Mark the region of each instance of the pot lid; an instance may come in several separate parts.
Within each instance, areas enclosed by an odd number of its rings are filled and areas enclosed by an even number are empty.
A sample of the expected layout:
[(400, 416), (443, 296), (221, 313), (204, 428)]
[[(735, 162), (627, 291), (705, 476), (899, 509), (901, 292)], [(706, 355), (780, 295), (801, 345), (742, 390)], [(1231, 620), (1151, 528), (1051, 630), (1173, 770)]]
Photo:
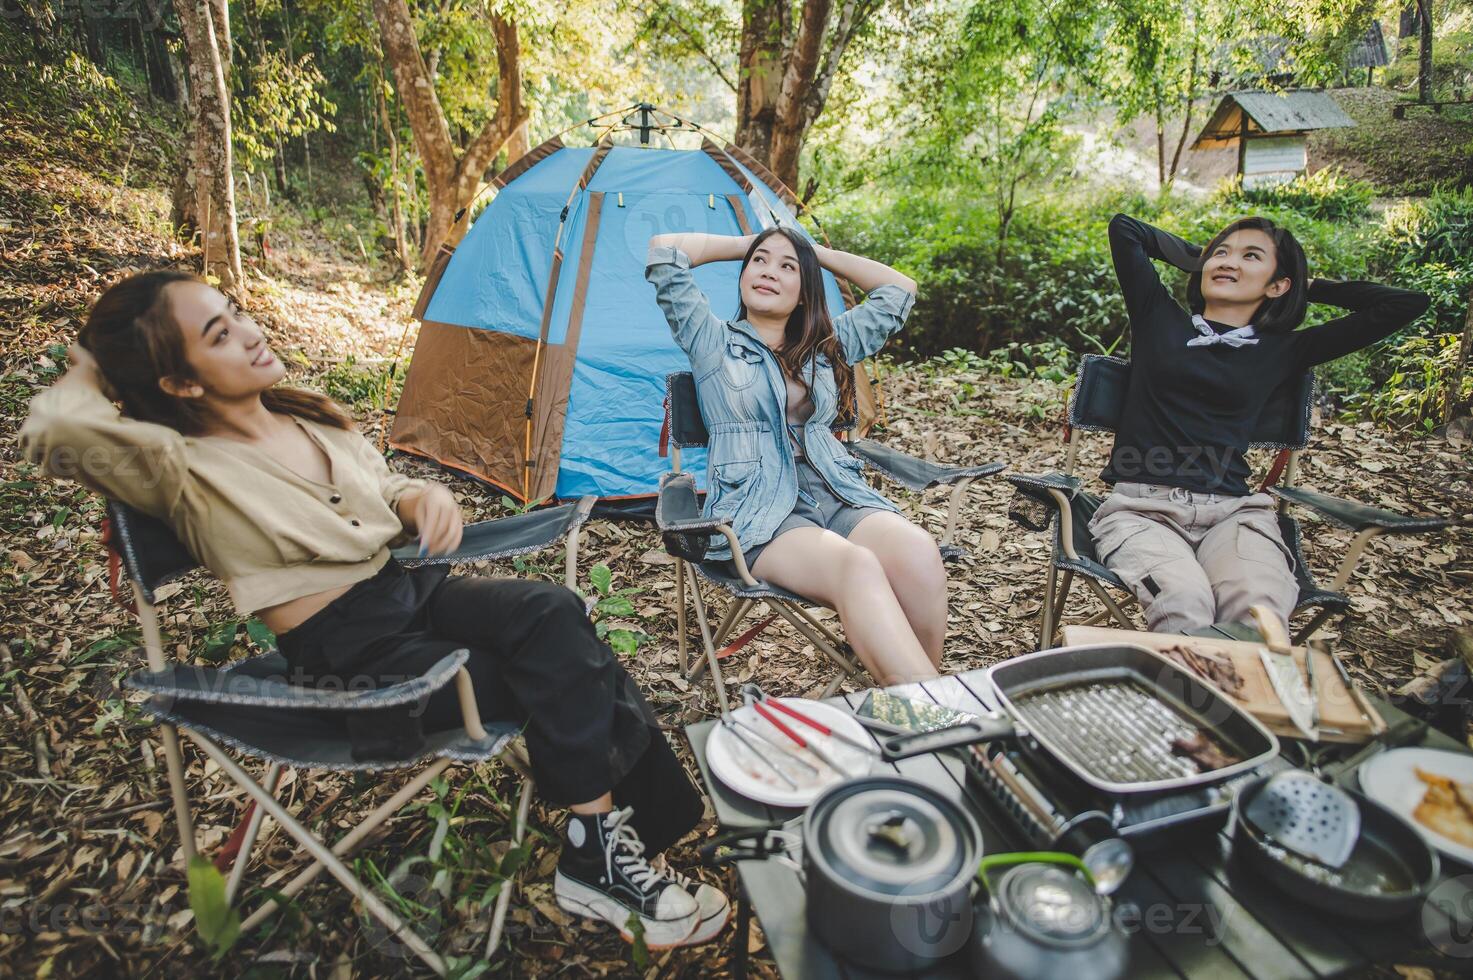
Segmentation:
[(949, 802), (920, 785), (898, 780), (855, 780), (855, 785), (827, 801), (820, 800), (809, 816), (816, 858), (840, 881), (880, 896), (922, 896), (949, 886), (960, 876), (970, 877), (974, 844), (966, 825)]
[(1053, 865), (1033, 863), (1018, 866), (1005, 873), (994, 896), (1003, 913), (1021, 932), (1042, 943), (1056, 947), (1089, 945), (1109, 926), (1104, 904), (1081, 876)]

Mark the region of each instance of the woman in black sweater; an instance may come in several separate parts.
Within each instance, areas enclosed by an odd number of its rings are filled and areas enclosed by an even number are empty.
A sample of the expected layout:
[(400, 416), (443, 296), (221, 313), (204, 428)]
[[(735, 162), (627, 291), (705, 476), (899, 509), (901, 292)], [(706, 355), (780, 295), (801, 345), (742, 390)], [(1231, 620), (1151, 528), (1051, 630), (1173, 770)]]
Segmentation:
[[(1257, 418), (1273, 392), (1316, 366), (1382, 340), (1417, 318), (1429, 305), (1427, 295), (1368, 282), (1310, 279), (1303, 249), (1290, 233), (1259, 216), (1235, 220), (1204, 248), (1119, 213), (1108, 226), (1112, 255), (1132, 329), (1132, 367), (1126, 401), (1104, 480), (1115, 487), (1089, 524), (1100, 559), (1136, 593), (1152, 631), (1180, 632), (1247, 618), (1250, 605), (1265, 604), (1286, 622), (1297, 600), (1297, 585), (1277, 523), (1273, 497), (1250, 492), (1245, 454)], [(1189, 273), (1189, 312), (1172, 299), (1151, 260), (1163, 260)], [(1300, 331), (1308, 302), (1325, 303), (1351, 311), (1346, 316)]]

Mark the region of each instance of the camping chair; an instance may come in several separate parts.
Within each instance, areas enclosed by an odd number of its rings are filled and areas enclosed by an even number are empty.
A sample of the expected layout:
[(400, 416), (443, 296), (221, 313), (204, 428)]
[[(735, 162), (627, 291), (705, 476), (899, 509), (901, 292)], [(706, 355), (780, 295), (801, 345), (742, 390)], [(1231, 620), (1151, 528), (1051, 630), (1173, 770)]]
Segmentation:
[[(272, 894), (289, 899), (326, 870), (392, 935), (439, 975), (447, 972), (444, 960), (348, 868), (344, 859), (454, 761), (474, 765), (501, 756), (523, 777), (513, 826), (515, 844), (524, 838), (533, 785), (516, 722), (482, 721), (461, 648), (446, 656), (421, 677), (368, 691), (327, 691), (290, 684), (287, 660), (275, 650), (217, 669), (166, 663), (155, 605), (158, 588), (197, 567), (197, 562), (164, 523), (111, 500), (104, 538), (110, 551), (111, 583), (116, 597), (119, 564), (126, 568), (144, 636), (149, 668), (126, 677), (125, 686), (151, 695), (144, 706), (160, 726), (175, 817), (186, 864), (197, 851), (177, 732), (182, 732), (253, 800), (217, 862), (222, 864), (236, 851), (226, 888), (226, 905), (233, 905), (265, 815), (272, 817), (312, 859), (311, 864)], [(283, 768), (376, 771), (406, 768), (426, 759), (434, 760), (331, 847), (290, 814), (275, 796)], [(405, 566), (489, 559), (532, 552), (566, 540), (565, 584), (575, 583), (578, 529), (587, 520), (594, 498), (572, 504), (465, 526), (460, 548), (452, 554), (419, 558), (413, 546), (393, 552)], [(343, 713), (416, 702), (454, 681), (464, 719), (462, 728), (426, 734), (424, 747), (415, 758), (401, 761), (358, 761), (353, 758)], [(486, 949), (488, 959), (499, 942), (512, 891), (509, 882), (497, 897)], [(263, 922), (278, 906), (272, 898), (243, 921), (242, 933)], [(236, 756), (260, 760), (265, 770), (259, 781), (246, 771)]]
[[(1276, 459), (1259, 490), (1267, 490), (1279, 498), (1278, 520), (1282, 538), (1290, 553), (1299, 589), (1295, 612), (1315, 611), (1295, 635), (1295, 643), (1303, 643), (1333, 615), (1349, 613), (1350, 601), (1342, 592), (1367, 543), (1377, 535), (1422, 533), (1443, 529), (1454, 521), (1402, 515), (1294, 487), (1299, 455), (1308, 442), (1315, 385), (1313, 372), (1307, 372), (1297, 381), (1280, 387), (1265, 406), (1252, 437), (1251, 447), (1278, 450)], [(1082, 357), (1077, 382), (1069, 398), (1064, 433), (1067, 446), (1065, 473), (1040, 476), (1008, 475), (1018, 494), (1009, 516), (1029, 530), (1053, 531), (1053, 544), (1047, 572), (1041, 616), (1040, 649), (1052, 646), (1062, 622), (1069, 591), (1077, 575), (1106, 607), (1083, 623), (1090, 626), (1112, 619), (1124, 629), (1137, 629), (1125, 610), (1136, 601), (1126, 584), (1098, 559), (1088, 525), (1104, 498), (1084, 492), (1074, 469), (1082, 431), (1113, 432), (1118, 424), (1128, 388), (1130, 362), (1118, 358), (1092, 354)], [(1303, 557), (1299, 522), (1287, 513), (1290, 503), (1312, 508), (1331, 523), (1356, 533), (1328, 589), (1318, 586)], [(1127, 597), (1117, 603), (1105, 586), (1123, 591)]]
[[(681, 471), (680, 449), (706, 447), (709, 438), (700, 410), (693, 376), (689, 371), (669, 374), (660, 455), (670, 454), (673, 471), (662, 477), (655, 516), (667, 553), (676, 560), (676, 610), (679, 663), (683, 676), (694, 680), (708, 667), (723, 715), (729, 707), (719, 662), (744, 646), (777, 617), (781, 617), (836, 664), (838, 671), (826, 687), (823, 697), (831, 696), (847, 677), (862, 673), (845, 644), (803, 607), (814, 604), (809, 599), (753, 577), (744, 560), (736, 537), (730, 525), (703, 517), (692, 474)], [(941, 485), (953, 486), (946, 531), (941, 542), (943, 560), (955, 560), (966, 553), (951, 543), (963, 490), (976, 479), (1002, 471), (1004, 463), (964, 467), (932, 463), (865, 439), (851, 441), (848, 448), (888, 477), (917, 492)], [(702, 578), (731, 597), (713, 634), (698, 582)], [(687, 585), (706, 656), (703, 662), (689, 665), (686, 614)], [(727, 646), (720, 647), (749, 610), (760, 600), (773, 613)], [(735, 576), (724, 561), (705, 561), (711, 534), (723, 534), (732, 548)]]

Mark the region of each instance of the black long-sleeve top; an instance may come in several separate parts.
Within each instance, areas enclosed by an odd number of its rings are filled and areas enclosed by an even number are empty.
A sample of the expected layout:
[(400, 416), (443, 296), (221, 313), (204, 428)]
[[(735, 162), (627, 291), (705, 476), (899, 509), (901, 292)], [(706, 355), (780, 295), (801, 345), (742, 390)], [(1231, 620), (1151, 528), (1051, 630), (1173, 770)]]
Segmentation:
[[(1109, 462), (1101, 476), (1107, 483), (1136, 482), (1239, 496), (1248, 494), (1249, 468), (1244, 458), (1257, 418), (1273, 391), (1311, 368), (1382, 340), (1421, 315), (1430, 302), (1425, 294), (1362, 281), (1313, 280), (1307, 299), (1350, 310), (1347, 315), (1310, 328), (1280, 333), (1257, 333), (1258, 343), (1237, 347), (1221, 344), (1188, 348), (1188, 341), (1199, 336), (1188, 311), (1175, 301), (1161, 281), (1151, 260), (1165, 260), (1180, 268), (1196, 268), (1202, 248), (1136, 219), (1117, 213), (1108, 226), (1112, 256), (1131, 325), (1132, 367), (1126, 401)], [(1208, 321), (1212, 328), (1222, 333), (1232, 326)]]

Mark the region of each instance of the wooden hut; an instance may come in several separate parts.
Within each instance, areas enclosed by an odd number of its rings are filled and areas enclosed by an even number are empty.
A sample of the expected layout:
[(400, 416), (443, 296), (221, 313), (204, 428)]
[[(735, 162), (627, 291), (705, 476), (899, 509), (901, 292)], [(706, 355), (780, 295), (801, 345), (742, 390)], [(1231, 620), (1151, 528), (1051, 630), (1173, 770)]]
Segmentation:
[(1258, 91), (1233, 91), (1225, 94), (1192, 146), (1194, 150), (1236, 145), (1238, 149), (1238, 172), (1246, 186), (1288, 180), (1305, 171), (1307, 164), (1306, 136), (1312, 130), (1355, 126), (1354, 122), (1327, 93), (1315, 91), (1289, 91), (1282, 93)]

